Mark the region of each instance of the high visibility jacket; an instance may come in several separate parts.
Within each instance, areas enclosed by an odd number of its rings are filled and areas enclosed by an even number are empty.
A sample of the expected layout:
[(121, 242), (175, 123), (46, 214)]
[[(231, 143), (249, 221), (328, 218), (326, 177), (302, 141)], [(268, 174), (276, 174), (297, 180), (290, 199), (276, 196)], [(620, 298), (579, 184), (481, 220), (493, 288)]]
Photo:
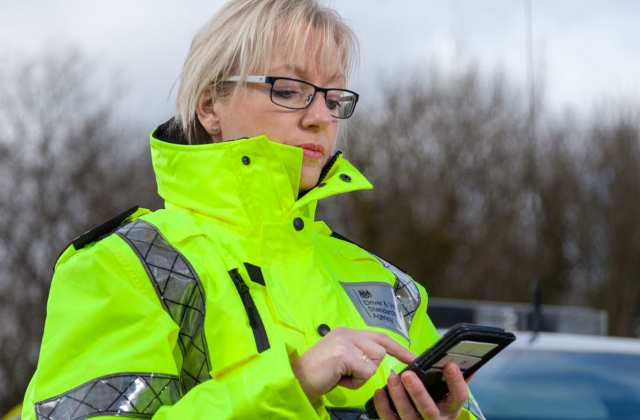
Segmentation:
[[(173, 419), (361, 419), (362, 407), (377, 389), (383, 387), (391, 369), (402, 369), (394, 358), (387, 356), (374, 376), (357, 391), (337, 386), (314, 405), (309, 402), (292, 372), (291, 362), (320, 340), (327, 330), (339, 326), (383, 332), (418, 354), (440, 337), (426, 314), (427, 294), (402, 272), (354, 244), (336, 237), (324, 223), (313, 220), (318, 199), (371, 186), (362, 175), (338, 154), (316, 187), (298, 198), (302, 150), (268, 141), (263, 137), (196, 146), (170, 142), (162, 126), (151, 135), (152, 156), (159, 190), (167, 208), (153, 212), (139, 210), (102, 239), (87, 244), (76, 241), (57, 261), (49, 298), (47, 318), (38, 366), (25, 397), (23, 419), (61, 419), (124, 415), (136, 418)], [(466, 410), (461, 418), (474, 418)]]

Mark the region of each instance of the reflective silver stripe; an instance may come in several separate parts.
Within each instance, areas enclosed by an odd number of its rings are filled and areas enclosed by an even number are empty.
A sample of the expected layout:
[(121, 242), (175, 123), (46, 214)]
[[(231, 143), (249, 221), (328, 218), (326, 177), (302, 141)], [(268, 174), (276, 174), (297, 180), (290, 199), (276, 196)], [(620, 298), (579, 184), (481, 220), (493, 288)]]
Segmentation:
[(413, 280), (409, 276), (399, 269), (376, 255), (372, 254), (389, 270), (395, 275), (396, 281), (393, 288), (400, 309), (405, 320), (407, 330), (409, 330), (414, 315), (421, 303), (421, 296), (417, 287)]
[(467, 401), (464, 406), (464, 408), (468, 411), (478, 420), (486, 420), (476, 400), (470, 394), (469, 397)]
[(183, 393), (187, 392), (198, 384), (210, 379), (211, 364), (204, 333), (205, 303), (204, 289), (195, 271), (188, 262), (162, 235), (156, 227), (145, 221), (139, 219), (123, 225), (117, 229), (116, 233), (131, 245), (143, 264), (163, 306), (179, 327), (178, 344), (183, 357), (180, 378)]
[(174, 405), (180, 398), (179, 380), (177, 376), (148, 373), (124, 373), (107, 376), (93, 380), (63, 394), (35, 404), (36, 415), (38, 420), (77, 420), (102, 415), (119, 415), (134, 418), (151, 418), (162, 405)]

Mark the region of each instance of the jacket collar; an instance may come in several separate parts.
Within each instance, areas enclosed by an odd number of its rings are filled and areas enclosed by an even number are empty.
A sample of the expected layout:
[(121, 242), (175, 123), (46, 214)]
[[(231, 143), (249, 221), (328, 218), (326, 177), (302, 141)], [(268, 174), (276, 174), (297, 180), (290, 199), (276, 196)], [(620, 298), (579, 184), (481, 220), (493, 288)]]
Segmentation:
[(350, 191), (373, 188), (363, 175), (338, 153), (329, 162), (318, 185), (299, 198), (298, 193), (303, 152), (298, 148), (271, 142), (264, 136), (203, 145), (187, 145), (174, 135), (165, 123), (151, 134), (151, 145), (152, 159), (160, 196), (164, 199), (167, 208), (178, 207), (218, 219), (225, 224), (251, 229), (262, 223), (276, 223), (288, 220), (292, 212), (303, 211), (313, 218), (318, 199)]

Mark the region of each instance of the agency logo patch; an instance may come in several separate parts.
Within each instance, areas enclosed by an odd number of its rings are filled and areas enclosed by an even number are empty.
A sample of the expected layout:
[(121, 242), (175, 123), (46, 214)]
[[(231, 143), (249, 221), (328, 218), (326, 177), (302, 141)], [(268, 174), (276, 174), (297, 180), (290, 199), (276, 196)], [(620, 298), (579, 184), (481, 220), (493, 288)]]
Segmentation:
[(375, 282), (366, 282), (352, 283), (340, 282), (362, 317), (366, 324), (370, 326), (381, 327), (394, 331), (409, 340), (408, 333), (404, 318), (400, 313), (393, 289), (391, 285), (385, 283)]

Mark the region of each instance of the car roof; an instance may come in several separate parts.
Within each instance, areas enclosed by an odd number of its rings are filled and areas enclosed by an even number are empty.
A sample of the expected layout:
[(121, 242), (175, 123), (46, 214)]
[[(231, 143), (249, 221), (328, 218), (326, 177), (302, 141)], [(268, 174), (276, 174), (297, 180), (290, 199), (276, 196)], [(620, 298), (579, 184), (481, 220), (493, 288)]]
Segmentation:
[(640, 355), (640, 339), (619, 337), (558, 333), (541, 332), (536, 334), (532, 332), (515, 332), (517, 339), (510, 347), (513, 349), (526, 349), (532, 351), (552, 351), (575, 352), (612, 353), (637, 354)]

